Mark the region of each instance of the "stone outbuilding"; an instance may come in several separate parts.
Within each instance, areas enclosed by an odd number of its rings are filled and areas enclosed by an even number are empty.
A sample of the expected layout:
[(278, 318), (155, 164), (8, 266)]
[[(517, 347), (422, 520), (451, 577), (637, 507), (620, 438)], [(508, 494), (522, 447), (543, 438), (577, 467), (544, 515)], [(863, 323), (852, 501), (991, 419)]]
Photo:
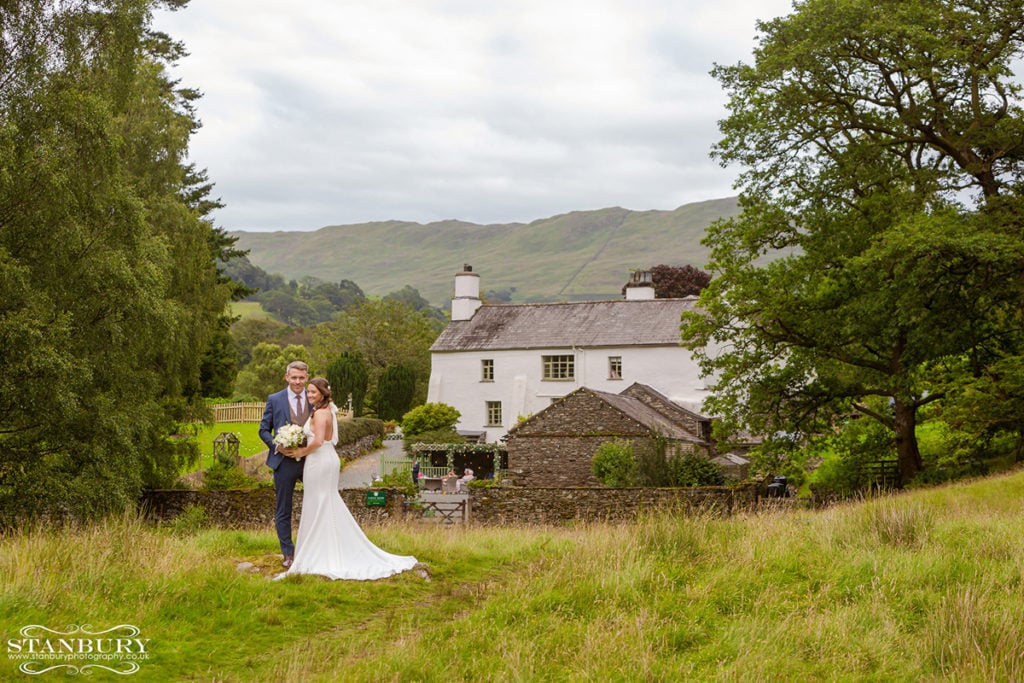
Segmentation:
[(584, 387), (576, 390), (512, 428), (507, 437), (509, 475), (517, 486), (558, 487), (601, 486), (591, 470), (591, 460), (596, 450), (605, 442), (620, 440), (632, 443), (636, 449), (649, 447), (652, 439), (659, 436), (668, 440), (669, 447), (677, 451), (701, 452), (711, 458), (710, 419), (679, 406), (648, 386), (636, 382), (618, 395)]
[(749, 459), (732, 451), (715, 457), (711, 461), (722, 469), (723, 473), (727, 478), (737, 480), (744, 480), (749, 477), (750, 463)]

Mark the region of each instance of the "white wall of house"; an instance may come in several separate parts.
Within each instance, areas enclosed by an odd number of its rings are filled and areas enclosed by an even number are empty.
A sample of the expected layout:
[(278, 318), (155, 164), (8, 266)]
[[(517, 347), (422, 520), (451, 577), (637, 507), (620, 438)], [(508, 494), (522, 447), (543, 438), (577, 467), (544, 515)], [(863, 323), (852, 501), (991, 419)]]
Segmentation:
[[(498, 441), (517, 421), (519, 416), (529, 416), (550, 405), (553, 399), (559, 398), (582, 386), (611, 393), (619, 393), (635, 381), (646, 384), (683, 406), (698, 412), (708, 394), (706, 383), (700, 377), (700, 371), (687, 349), (674, 346), (637, 346), (609, 348), (439, 352), (432, 353), (428, 401), (445, 403), (456, 408), (461, 414), (458, 430), (486, 431), (486, 441)], [(543, 356), (573, 356), (575, 375), (573, 380), (543, 380)], [(487, 402), (501, 402), (501, 424), (488, 424)], [(610, 357), (621, 358), (621, 379), (610, 378)], [(484, 360), (493, 361), (493, 381), (483, 380)]]

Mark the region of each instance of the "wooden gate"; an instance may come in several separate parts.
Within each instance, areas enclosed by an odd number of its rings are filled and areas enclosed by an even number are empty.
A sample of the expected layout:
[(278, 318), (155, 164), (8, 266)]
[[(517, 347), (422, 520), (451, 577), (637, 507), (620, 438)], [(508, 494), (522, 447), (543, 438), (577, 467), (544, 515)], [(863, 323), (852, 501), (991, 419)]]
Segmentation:
[(469, 520), (469, 496), (464, 494), (432, 494), (423, 492), (417, 501), (422, 512), (422, 517), (424, 521), (449, 525), (454, 524), (466, 524)]

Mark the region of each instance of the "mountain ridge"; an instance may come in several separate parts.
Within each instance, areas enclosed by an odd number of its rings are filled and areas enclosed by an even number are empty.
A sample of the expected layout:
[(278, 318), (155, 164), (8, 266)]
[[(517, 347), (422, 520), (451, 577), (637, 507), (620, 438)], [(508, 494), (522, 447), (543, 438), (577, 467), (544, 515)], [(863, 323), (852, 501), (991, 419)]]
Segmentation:
[(398, 220), (324, 226), (314, 231), (232, 232), (238, 248), (248, 250), (251, 263), (291, 280), (310, 275), (332, 283), (347, 279), (357, 283), (368, 295), (383, 295), (411, 285), (436, 307), (445, 304), (452, 294), (453, 274), (469, 263), (481, 276), (481, 291), (507, 291), (514, 302), (579, 300), (618, 297), (631, 269), (646, 268), (659, 264), (705, 266), (710, 251), (700, 243), (708, 226), (716, 219), (739, 215), (736, 196), (685, 204), (673, 210), (634, 211), (620, 207), (573, 211), (524, 223), (478, 224), (450, 218), (425, 224)]

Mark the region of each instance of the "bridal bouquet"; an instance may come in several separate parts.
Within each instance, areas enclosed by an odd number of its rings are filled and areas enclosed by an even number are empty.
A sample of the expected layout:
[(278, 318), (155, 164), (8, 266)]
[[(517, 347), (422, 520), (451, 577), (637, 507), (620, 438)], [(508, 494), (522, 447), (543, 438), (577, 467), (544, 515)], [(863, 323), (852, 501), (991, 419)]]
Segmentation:
[(276, 431), (273, 441), (276, 446), (280, 448), (294, 448), (302, 446), (307, 441), (302, 427), (294, 424), (289, 424), (282, 427)]

